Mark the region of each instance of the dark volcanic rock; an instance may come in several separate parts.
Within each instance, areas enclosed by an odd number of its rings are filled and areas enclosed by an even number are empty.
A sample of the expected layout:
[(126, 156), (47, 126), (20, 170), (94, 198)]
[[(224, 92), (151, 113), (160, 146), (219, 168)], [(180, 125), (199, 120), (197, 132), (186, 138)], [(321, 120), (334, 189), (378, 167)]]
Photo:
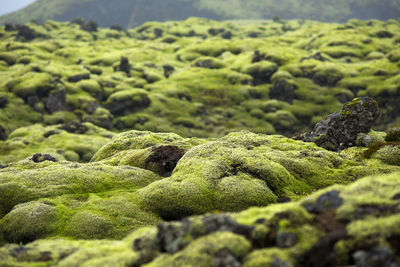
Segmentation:
[(236, 256), (227, 249), (222, 249), (215, 255), (212, 261), (212, 267), (241, 267), (242, 265), (240, 261), (236, 258)]
[(167, 78), (169, 78), (169, 77), (175, 70), (175, 68), (173, 66), (169, 65), (164, 65), (163, 68), (164, 72), (164, 76)]
[(321, 195), (317, 200), (315, 203), (305, 206), (308, 212), (312, 213), (316, 213), (318, 214), (326, 210), (330, 209), (334, 209), (340, 206), (343, 201), (341, 197), (340, 199), (339, 192), (334, 190)]
[(33, 40), (36, 36), (34, 30), (29, 27), (25, 25), (16, 25), (15, 27), (17, 30), (18, 31), (17, 36), (26, 40), (27, 41)]
[(297, 88), (296, 84), (291, 83), (286, 80), (277, 80), (273, 85), (270, 90), (270, 94), (269, 95), (271, 99), (275, 99), (285, 101), (285, 102), (292, 103), (295, 96), (294, 92)]
[(379, 116), (380, 114), (378, 105), (376, 101), (369, 97), (360, 97), (352, 100), (352, 101), (345, 104), (340, 112), (331, 114), (316, 124), (312, 132), (303, 137), (303, 141), (314, 142), (319, 146), (335, 151), (356, 145), (357, 134), (362, 133), (368, 133), (372, 125)]
[(80, 74), (72, 76), (71, 76), (67, 78), (67, 81), (71, 83), (75, 83), (85, 79), (90, 79), (90, 75), (88, 74)]
[(98, 27), (98, 24), (94, 21), (89, 21), (85, 23), (80, 26), (81, 29), (89, 32), (96, 32)]
[(73, 121), (74, 122), (67, 123), (59, 127), (59, 129), (61, 129), (71, 133), (83, 134), (87, 132), (88, 131), (88, 127), (83, 124), (79, 122)]
[(276, 243), (278, 247), (283, 248), (288, 248), (292, 247), (297, 244), (298, 240), (297, 235), (293, 233), (281, 232), (277, 234), (276, 239)]
[(34, 155), (33, 154), (32, 161), (34, 161), (36, 163), (44, 162), (45, 161), (49, 161), (56, 162), (57, 160), (55, 158), (48, 154), (44, 154), (38, 153)]
[(4, 108), (8, 103), (8, 97), (6, 96), (1, 96), (0, 99), (0, 108)]
[(6, 132), (4, 128), (0, 125), (0, 140), (6, 140), (7, 138), (8, 137)]
[(65, 110), (67, 109), (66, 99), (66, 95), (65, 90), (60, 90), (50, 94), (46, 101), (45, 105), (47, 110), (51, 113), (58, 111)]
[(352, 255), (357, 267), (369, 266), (370, 267), (384, 267), (399, 266), (394, 261), (394, 257), (393, 253), (389, 248), (383, 247), (379, 248), (378, 246), (378, 248), (374, 248), (368, 251), (362, 250), (357, 251)]
[(129, 76), (130, 76), (131, 64), (130, 65), (129, 61), (127, 57), (121, 57), (120, 62), (120, 64), (113, 70), (118, 71), (124, 72)]
[(4, 26), (6, 27), (4, 28), (6, 32), (7, 31), (8, 32), (15, 31), (15, 29), (14, 25), (6, 23)]
[(177, 147), (173, 146), (161, 146), (153, 149), (152, 154), (147, 158), (146, 163), (146, 168), (156, 172), (157, 173), (162, 176), (170, 176), (180, 158), (185, 154), (185, 151)]

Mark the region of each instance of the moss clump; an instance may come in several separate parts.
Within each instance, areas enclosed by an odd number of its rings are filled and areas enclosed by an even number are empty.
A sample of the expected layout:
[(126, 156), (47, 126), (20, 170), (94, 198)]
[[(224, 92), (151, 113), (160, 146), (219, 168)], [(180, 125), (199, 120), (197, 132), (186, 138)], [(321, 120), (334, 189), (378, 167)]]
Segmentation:
[(1, 225), (2, 231), (8, 242), (12, 243), (16, 243), (20, 242), (25, 243), (46, 237), (56, 230), (57, 218), (56, 214), (58, 210), (54, 206), (38, 202), (29, 202), (17, 205), (16, 205), (13, 210), (1, 219)]

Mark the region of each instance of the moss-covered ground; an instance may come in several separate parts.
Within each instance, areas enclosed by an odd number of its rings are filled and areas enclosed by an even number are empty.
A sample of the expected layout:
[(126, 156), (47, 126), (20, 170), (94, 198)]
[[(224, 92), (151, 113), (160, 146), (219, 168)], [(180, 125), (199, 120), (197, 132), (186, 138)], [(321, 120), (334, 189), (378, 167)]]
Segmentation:
[[(308, 21), (216, 21), (193, 18), (182, 22), (148, 23), (128, 31), (101, 28), (91, 32), (80, 29), (79, 25), (49, 21), (40, 26), (34, 24), (0, 27), (0, 266), (347, 266), (396, 266), (399, 262), (400, 167), (399, 108), (400, 86), (399, 21), (350, 21), (344, 24), (331, 24)], [(313, 143), (292, 139), (290, 135), (309, 130), (321, 118), (340, 109), (347, 100), (368, 95), (379, 102), (381, 116), (370, 132), (359, 134), (355, 146), (338, 151), (329, 151)]]
[[(95, 33), (82, 30), (79, 25), (49, 21), (40, 26), (31, 23), (26, 25), (32, 32), (32, 36), (17, 27), (0, 28), (0, 103), (0, 130), (6, 136), (17, 128), (35, 123), (51, 125), (78, 120), (113, 130), (147, 130), (155, 132), (174, 132), (185, 137), (218, 137), (233, 131), (245, 129), (258, 133), (292, 134), (310, 128), (322, 117), (339, 109), (343, 103), (357, 96), (367, 95), (376, 99), (381, 106), (382, 114), (376, 126), (382, 130), (398, 122), (399, 62), (400, 22), (393, 20), (385, 22), (352, 20), (345, 24), (331, 24), (308, 21), (239, 21), (218, 22), (204, 19), (191, 18), (183, 22), (147, 23), (137, 28), (127, 31), (100, 28)], [(122, 56), (128, 60), (126, 65), (121, 64)]]

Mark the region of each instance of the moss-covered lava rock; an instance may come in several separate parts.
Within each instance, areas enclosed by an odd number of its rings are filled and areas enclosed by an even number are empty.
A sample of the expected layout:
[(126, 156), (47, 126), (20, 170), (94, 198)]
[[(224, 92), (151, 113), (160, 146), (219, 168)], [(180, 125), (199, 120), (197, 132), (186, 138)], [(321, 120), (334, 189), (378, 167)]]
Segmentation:
[[(372, 266), (379, 264), (394, 266), (400, 262), (399, 247), (398, 241), (400, 236), (399, 223), (399, 203), (400, 195), (399, 172), (388, 175), (381, 175), (366, 177), (350, 185), (336, 185), (317, 192), (298, 202), (271, 205), (267, 207), (251, 208), (238, 213), (217, 213), (187, 218), (181, 221), (162, 223), (155, 227), (142, 228), (130, 234), (120, 241), (103, 240), (89, 241), (81, 241), (57, 239), (40, 240), (24, 245), (8, 244), (0, 248), (0, 264), (7, 265), (39, 266), (37, 264), (64, 266), (103, 266), (111, 264), (137, 266), (144, 264), (148, 266), (225, 266), (229, 263), (233, 266), (345, 266), (351, 264)], [(43, 204), (34, 207), (51, 216), (51, 206)]]
[(235, 211), (252, 206), (261, 206), (290, 199), (298, 199), (317, 189), (336, 183), (349, 183), (365, 175), (397, 170), (399, 164), (390, 162), (383, 158), (371, 160), (363, 159), (361, 152), (367, 148), (354, 148), (345, 150), (339, 155), (319, 147), (312, 143), (307, 143), (275, 135), (270, 136), (245, 132), (232, 133), (217, 140), (185, 139), (175, 134), (159, 134), (148, 132), (131, 131), (118, 135), (96, 153), (92, 160), (109, 165), (128, 165), (147, 169), (166, 177), (139, 190), (138, 194), (142, 204), (165, 219), (173, 219), (214, 210)]

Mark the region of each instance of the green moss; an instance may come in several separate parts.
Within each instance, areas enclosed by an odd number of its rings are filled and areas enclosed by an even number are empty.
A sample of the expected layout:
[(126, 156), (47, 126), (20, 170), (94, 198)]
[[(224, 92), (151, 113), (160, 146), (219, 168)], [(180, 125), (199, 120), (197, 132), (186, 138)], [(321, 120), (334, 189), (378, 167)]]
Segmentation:
[[(361, 247), (374, 247), (378, 244), (390, 250), (393, 238), (400, 234), (398, 227), (400, 218), (395, 209), (398, 203), (399, 172), (390, 174), (366, 177), (350, 185), (337, 185), (321, 190), (298, 202), (270, 205), (266, 207), (253, 207), (238, 213), (222, 214), (209, 214), (188, 218), (182, 221), (169, 223), (169, 227), (144, 227), (129, 234), (122, 240), (90, 240), (46, 239), (38, 240), (23, 246), (25, 252), (17, 254), (11, 252), (18, 249), (18, 245), (8, 244), (0, 248), (0, 263), (6, 266), (16, 264), (35, 265), (38, 258), (43, 258), (44, 252), (52, 257), (45, 262), (62, 266), (86, 265), (93, 266), (113, 264), (118, 265), (134, 265), (146, 262), (148, 266), (170, 266), (185, 265), (208, 266), (227, 258), (241, 262), (245, 266), (264, 266), (274, 264), (281, 266), (292, 266), (309, 261), (320, 251), (321, 243), (340, 231), (347, 232), (342, 236), (337, 234), (332, 249), (329, 253), (333, 258), (323, 254), (321, 261), (345, 266), (353, 261), (352, 254)], [(83, 226), (89, 233), (101, 229), (108, 231), (105, 217), (97, 211), (80, 211), (75, 215), (83, 220), (66, 221), (78, 225), (89, 217), (96, 223)], [(172, 254), (161, 251), (165, 239), (176, 243), (180, 237), (172, 234), (181, 231), (185, 234), (182, 238), (184, 245)], [(331, 198), (339, 206), (328, 209), (324, 206), (320, 213), (313, 212), (311, 206), (320, 203), (322, 198)], [(278, 237), (289, 234), (297, 240), (288, 247), (282, 247)], [(25, 205), (37, 208), (45, 213), (52, 204), (48, 202), (36, 202)], [(100, 197), (92, 195), (88, 199), (92, 201), (99, 201)], [(67, 201), (62, 201), (77, 207), (79, 202)], [(209, 230), (216, 227), (224, 230)], [(111, 210), (105, 205), (103, 210)], [(99, 207), (105, 204), (100, 200)], [(115, 208), (121, 203), (116, 201)]]
[(88, 93), (92, 96), (98, 99), (101, 99), (102, 97), (102, 90), (99, 83), (97, 81), (91, 80), (82, 80), (76, 85), (78, 86), (84, 91)]
[(0, 60), (4, 61), (5, 62), (9, 65), (13, 65), (17, 62), (18, 58), (14, 53), (6, 52), (1, 52), (0, 55)]
[(49, 74), (45, 73), (37, 73), (29, 72), (17, 79), (8, 84), (11, 91), (15, 94), (21, 97), (27, 97), (31, 95), (35, 95), (39, 93), (43, 94), (49, 91), (52, 87), (51, 82), (52, 78)]
[(34, 202), (29, 202), (21, 204), (14, 207), (14, 209), (1, 219), (2, 231), (8, 242), (13, 243), (17, 243), (21, 242), (24, 243), (43, 238), (47, 236), (52, 232), (55, 231), (57, 221), (56, 211), (56, 207), (44, 203)]
[[(74, 133), (70, 133), (64, 130), (60, 129), (60, 125), (45, 127), (37, 124), (27, 127), (22, 127), (11, 133), (8, 139), (0, 144), (0, 160), (3, 164), (23, 159), (37, 153), (49, 153), (60, 160), (69, 159), (67, 160), (75, 159), (78, 155), (78, 161), (88, 162), (91, 158), (104, 144), (108, 143), (110, 139), (114, 134), (96, 126), (90, 123), (82, 124), (88, 129), (85, 134)], [(52, 115), (46, 116), (46, 121), (55, 122), (61, 122), (58, 120), (68, 120), (68, 116), (63, 116), (70, 114), (63, 112), (57, 112)]]

